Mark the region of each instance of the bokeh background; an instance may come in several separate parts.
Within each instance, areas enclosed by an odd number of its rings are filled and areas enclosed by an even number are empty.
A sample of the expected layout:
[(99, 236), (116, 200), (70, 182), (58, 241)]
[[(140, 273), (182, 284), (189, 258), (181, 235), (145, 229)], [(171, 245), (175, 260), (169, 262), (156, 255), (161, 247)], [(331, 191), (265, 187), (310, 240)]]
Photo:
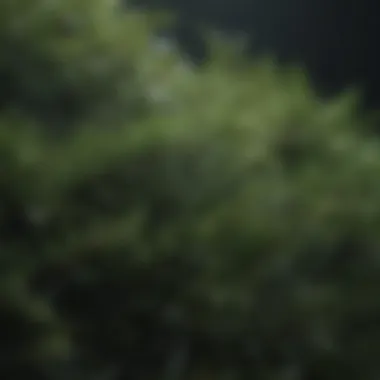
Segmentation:
[(349, 4), (262, 1), (180, 2), (169, 4), (122, 4), (108, 0), (1, 0), (0, 13), (0, 378), (6, 380), (249, 380), (377, 380), (380, 376), (379, 354), (380, 324), (380, 145), (376, 103), (379, 98), (376, 44), (375, 6), (365, 1)]

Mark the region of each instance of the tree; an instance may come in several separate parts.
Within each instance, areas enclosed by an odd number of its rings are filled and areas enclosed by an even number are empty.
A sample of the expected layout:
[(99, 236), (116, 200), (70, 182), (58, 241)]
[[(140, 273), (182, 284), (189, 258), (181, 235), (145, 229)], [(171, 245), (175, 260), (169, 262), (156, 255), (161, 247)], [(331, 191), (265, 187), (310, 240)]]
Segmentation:
[(0, 188), (2, 202), (0, 211), (1, 277), (1, 377), (57, 380), (106, 378), (111, 380), (160, 378), (167, 379), (231, 378), (284, 379), (372, 379), (378, 377), (379, 300), (378, 235), (380, 208), (378, 171), (380, 164), (379, 140), (355, 110), (355, 96), (347, 95), (323, 103), (316, 97), (303, 72), (266, 61), (250, 61), (226, 43), (210, 37), (211, 60), (203, 67), (189, 67), (175, 50), (155, 49), (150, 42), (157, 18), (145, 13), (122, 12), (109, 1), (15, 1), (0, 3), (1, 76), (6, 84), (0, 114)]

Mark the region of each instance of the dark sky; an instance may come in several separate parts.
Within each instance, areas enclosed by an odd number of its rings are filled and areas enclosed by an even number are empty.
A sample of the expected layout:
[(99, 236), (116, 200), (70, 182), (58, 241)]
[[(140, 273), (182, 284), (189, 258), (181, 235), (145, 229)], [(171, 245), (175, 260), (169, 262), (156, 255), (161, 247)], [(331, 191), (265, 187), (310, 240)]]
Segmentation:
[(308, 70), (317, 88), (330, 93), (335, 93), (355, 83), (366, 89), (369, 104), (380, 105), (380, 23), (378, 19), (380, 12), (380, 1), (372, 0), (145, 0), (158, 4), (165, 4), (174, 9), (179, 10), (182, 27), (177, 32), (181, 37), (182, 41), (198, 54), (200, 49), (196, 39), (189, 30), (199, 21), (203, 21), (226, 30), (242, 31), (249, 35), (251, 51), (255, 53), (270, 53), (284, 61), (303, 64)]

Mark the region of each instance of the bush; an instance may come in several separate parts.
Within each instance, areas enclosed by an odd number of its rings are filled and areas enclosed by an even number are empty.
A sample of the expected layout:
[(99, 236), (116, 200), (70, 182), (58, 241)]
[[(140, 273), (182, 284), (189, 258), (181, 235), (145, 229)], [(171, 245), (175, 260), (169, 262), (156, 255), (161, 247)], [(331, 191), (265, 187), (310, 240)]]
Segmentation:
[(184, 63), (177, 52), (153, 48), (150, 42), (156, 20), (151, 15), (120, 11), (109, 1), (3, 1), (0, 5), (1, 92), (0, 137), (0, 191), (3, 199), (0, 211), (2, 352), (1, 375), (3, 379), (148, 379), (251, 378), (264, 379), (374, 379), (379, 375), (377, 342), (379, 335), (378, 230), (380, 219), (379, 140), (370, 134), (367, 123), (357, 116), (355, 97), (350, 94), (322, 103), (314, 94), (301, 71), (291, 68), (280, 68), (269, 61), (250, 62), (226, 44), (211, 40), (212, 58), (204, 67), (192, 68)]

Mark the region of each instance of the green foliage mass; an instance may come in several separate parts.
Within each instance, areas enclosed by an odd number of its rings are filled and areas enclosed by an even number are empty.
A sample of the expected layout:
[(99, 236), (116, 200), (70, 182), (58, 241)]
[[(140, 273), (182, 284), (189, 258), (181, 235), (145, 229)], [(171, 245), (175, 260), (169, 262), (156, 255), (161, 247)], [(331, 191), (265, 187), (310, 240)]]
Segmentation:
[(0, 375), (2, 379), (60, 380), (185, 379), (331, 380), (336, 378), (369, 380), (379, 378), (380, 302), (379, 298), (380, 154), (378, 137), (371, 135), (369, 122), (358, 116), (358, 102), (351, 93), (323, 102), (316, 97), (301, 70), (273, 65), (269, 60), (249, 61), (234, 47), (211, 37), (212, 59), (198, 69), (186, 64), (175, 50), (165, 50), (151, 42), (157, 18), (151, 15), (123, 11), (111, 0), (74, 1), (4, 0), (0, 4), (0, 168), (1, 350)]

